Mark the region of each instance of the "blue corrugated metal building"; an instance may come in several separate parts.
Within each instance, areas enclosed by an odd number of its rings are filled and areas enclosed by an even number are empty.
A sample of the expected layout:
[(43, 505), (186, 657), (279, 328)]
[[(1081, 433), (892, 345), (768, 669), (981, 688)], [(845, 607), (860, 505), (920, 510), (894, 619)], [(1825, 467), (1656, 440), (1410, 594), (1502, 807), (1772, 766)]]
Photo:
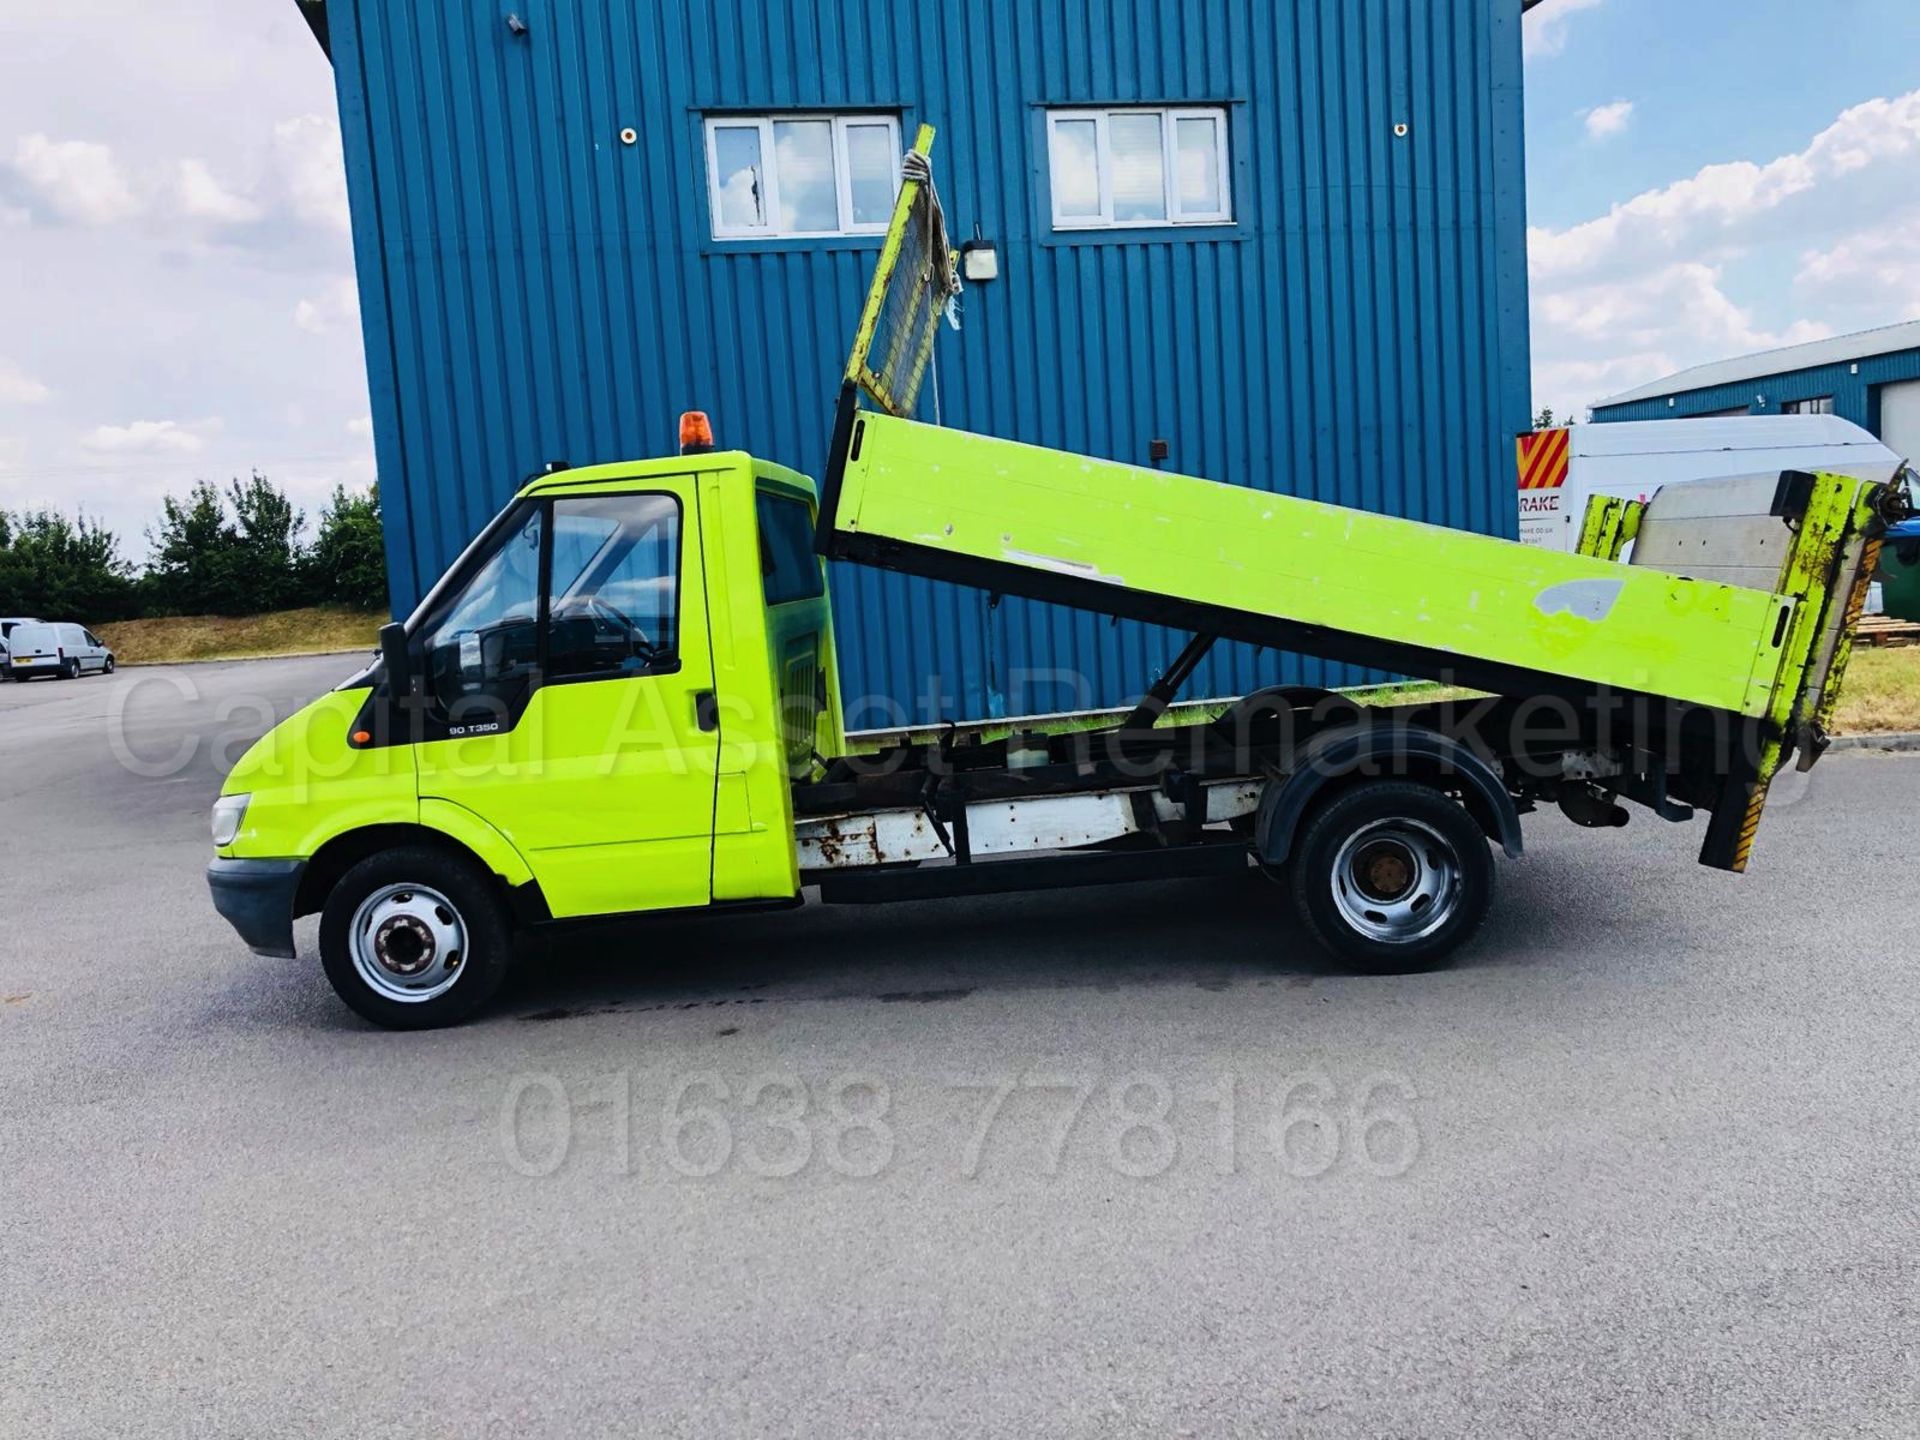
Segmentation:
[[(722, 441), (819, 473), (837, 381), (879, 240), (875, 223), (898, 145), (923, 120), (939, 126), (935, 169), (956, 237), (990, 241), (999, 276), (970, 285), (938, 361), (940, 419), (967, 429), (1142, 463), (1164, 439), (1168, 468), (1496, 534), (1512, 531), (1511, 439), (1529, 420), (1520, 0), (987, 0), (925, 6), (888, 0), (502, 0), (498, 6), (399, 0), (299, 0), (333, 58), (342, 120), (394, 597), (408, 606), (526, 475), (554, 457), (580, 463), (669, 451), (682, 409), (709, 410)], [(836, 611), (852, 724), (1035, 712), (1128, 701), (1156, 675), (1183, 636), (842, 566)], [(1272, 681), (1352, 682), (1338, 667), (1221, 647), (1188, 693), (1235, 694)]]
[(1597, 403), (1591, 415), (1595, 423), (1727, 415), (1834, 414), (1864, 427), (1901, 455), (1920, 459), (1920, 320), (1869, 330), (1694, 367)]

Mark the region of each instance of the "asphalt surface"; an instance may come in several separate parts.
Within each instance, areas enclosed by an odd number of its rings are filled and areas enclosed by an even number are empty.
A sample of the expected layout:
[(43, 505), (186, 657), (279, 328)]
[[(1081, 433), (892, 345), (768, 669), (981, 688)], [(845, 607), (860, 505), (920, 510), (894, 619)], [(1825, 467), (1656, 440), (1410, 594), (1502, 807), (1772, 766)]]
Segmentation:
[(1400, 979), (1344, 977), (1321, 964), (1262, 879), (624, 927), (530, 964), (479, 1023), (421, 1036), (375, 1032), (335, 1001), (300, 926), (300, 962), (252, 958), (208, 906), (206, 807), (245, 739), (354, 667), (341, 658), (152, 670), (0, 691), (0, 1434), (1337, 1435), (1920, 1433), (1919, 986), (1913, 912), (1920, 759), (1837, 754), (1770, 810), (1752, 874), (1730, 878), (1692, 864), (1701, 832), (1648, 819), (1601, 834), (1534, 817), (1525, 861), (1500, 866), (1496, 919), (1455, 970)]

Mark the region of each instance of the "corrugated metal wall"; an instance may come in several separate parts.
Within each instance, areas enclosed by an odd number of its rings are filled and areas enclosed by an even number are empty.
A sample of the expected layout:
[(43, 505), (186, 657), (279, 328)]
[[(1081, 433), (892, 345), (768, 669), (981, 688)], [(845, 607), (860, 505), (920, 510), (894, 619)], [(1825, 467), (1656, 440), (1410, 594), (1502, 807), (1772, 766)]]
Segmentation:
[[(1138, 462), (1155, 436), (1171, 441), (1170, 468), (1499, 534), (1512, 530), (1511, 437), (1529, 418), (1519, 0), (981, 0), (927, 7), (886, 0), (516, 0), (527, 33), (511, 34), (502, 8), (417, 0), (331, 0), (332, 24), (396, 603), (416, 598), (525, 474), (550, 457), (581, 463), (670, 450), (682, 408), (708, 408), (723, 441), (819, 473), (840, 369), (877, 242), (714, 242), (710, 236), (701, 123), (706, 110), (881, 107), (940, 126), (935, 168), (955, 231), (998, 241), (1003, 279), (967, 291), (963, 333), (942, 338), (939, 384), (947, 424)], [(842, 566), (836, 609), (848, 697), (874, 697), (853, 724), (1123, 703), (1155, 676), (1182, 637)], [(1203, 230), (1054, 235), (1048, 223), (1043, 107), (1131, 101), (1215, 102), (1229, 105), (1235, 225)], [(1326, 683), (1358, 678), (1326, 666), (1222, 650), (1189, 693), (1235, 693), (1280, 679)]]
[(1595, 423), (1697, 417), (1742, 408), (1752, 415), (1779, 415), (1786, 404), (1830, 396), (1834, 398), (1834, 413), (1878, 435), (1881, 429), (1878, 396), (1881, 386), (1920, 379), (1920, 350), (1909, 350), (1868, 357), (1857, 361), (1783, 373), (1675, 395), (1654, 397), (1621, 405), (1595, 407), (1592, 417)]

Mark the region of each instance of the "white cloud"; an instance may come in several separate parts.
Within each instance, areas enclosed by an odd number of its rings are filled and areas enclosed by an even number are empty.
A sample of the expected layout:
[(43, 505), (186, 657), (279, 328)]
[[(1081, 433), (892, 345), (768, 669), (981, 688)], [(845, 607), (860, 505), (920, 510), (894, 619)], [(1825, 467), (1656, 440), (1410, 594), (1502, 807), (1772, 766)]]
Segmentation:
[(81, 225), (107, 225), (135, 217), (145, 208), (108, 145), (79, 140), (55, 141), (42, 133), (24, 135), (16, 144), (12, 167), (34, 197), (59, 218)]
[(189, 158), (179, 163), (174, 192), (181, 213), (190, 218), (209, 221), (219, 224), (246, 224), (258, 220), (264, 212), (258, 203), (228, 188), (214, 176), (204, 160)]
[(330, 118), (310, 113), (277, 122), (244, 169), (253, 173), (243, 184), (219, 177), (207, 160), (193, 155), (174, 161), (127, 164), (107, 145), (81, 140), (56, 140), (35, 132), (19, 139), (9, 167), (17, 177), (19, 192), (34, 208), (0, 206), (0, 225), (9, 228), (30, 223), (34, 209), (72, 225), (107, 226), (158, 213), (162, 219), (217, 226), (246, 225), (277, 215), (341, 238), (350, 233), (339, 126)]
[(1546, 3), (1527, 13), (1523, 21), (1523, 52), (1526, 59), (1560, 55), (1567, 44), (1570, 17), (1577, 12), (1596, 8), (1604, 0), (1546, 0)]
[(1628, 100), (1620, 100), (1592, 108), (1584, 112), (1584, 122), (1589, 137), (1595, 140), (1602, 140), (1619, 135), (1627, 129), (1634, 115), (1635, 103)]
[(1912, 209), (1879, 225), (1867, 227), (1826, 248), (1805, 252), (1794, 284), (1803, 299), (1849, 312), (1861, 309), (1863, 302), (1873, 305), (1878, 318), (1862, 318), (1861, 324), (1891, 323), (1920, 317), (1920, 209)]
[(180, 455), (197, 453), (206, 447), (203, 431), (218, 428), (217, 422), (202, 422), (193, 426), (173, 420), (140, 420), (124, 425), (100, 425), (81, 438), (80, 447), (93, 453), (117, 455), (145, 454), (156, 455)]
[(293, 319), (298, 328), (316, 335), (328, 334), (337, 328), (357, 326), (359, 321), (358, 291), (355, 280), (349, 276), (336, 279), (319, 295), (302, 299), (294, 306)]
[(1535, 298), (1534, 321), (1558, 339), (1658, 354), (1672, 350), (1674, 341), (1684, 337), (1692, 346), (1730, 355), (1823, 338), (1831, 331), (1814, 321), (1797, 321), (1779, 332), (1768, 331), (1724, 292), (1720, 269), (1697, 262), (1679, 262), (1624, 284), (1611, 282), (1547, 292)]
[(360, 439), (371, 440), (373, 433), (373, 426), (370, 416), (362, 416), (349, 420), (346, 424), (345, 429), (348, 434)]
[(1618, 263), (1652, 250), (1667, 253), (1713, 244), (1739, 224), (1776, 209), (1824, 182), (1857, 173), (1880, 161), (1920, 154), (1920, 90), (1895, 99), (1876, 99), (1846, 111), (1803, 150), (1760, 164), (1746, 160), (1704, 167), (1693, 176), (1617, 205), (1606, 216), (1560, 231), (1530, 230), (1530, 262), (1535, 277), (1578, 273), (1602, 263)]
[(1768, 160), (1716, 164), (1616, 205), (1606, 215), (1562, 229), (1536, 228), (1529, 231), (1536, 403), (1576, 411), (1605, 396), (1689, 366), (1920, 315), (1920, 207), (1903, 199), (1920, 193), (1920, 92), (1853, 106), (1798, 151)]
[(47, 386), (21, 369), (16, 363), (0, 357), (0, 404), (37, 405), (44, 403), (52, 393)]
[(1834, 332), (1824, 323), (1800, 318), (1777, 330), (1769, 328), (1726, 293), (1720, 268), (1686, 260), (1628, 278), (1534, 293), (1535, 401), (1572, 414), (1609, 395), (1700, 362), (1821, 339)]
[(337, 122), (329, 115), (307, 114), (279, 122), (274, 126), (272, 152), (279, 184), (294, 215), (304, 221), (332, 229), (342, 234), (350, 233), (350, 225), (341, 136)]

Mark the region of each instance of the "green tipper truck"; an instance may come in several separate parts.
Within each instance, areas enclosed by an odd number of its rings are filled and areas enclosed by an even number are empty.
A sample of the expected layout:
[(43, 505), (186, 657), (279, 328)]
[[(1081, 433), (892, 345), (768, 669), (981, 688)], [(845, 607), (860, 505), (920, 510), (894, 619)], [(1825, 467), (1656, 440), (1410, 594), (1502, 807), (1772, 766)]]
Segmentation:
[[(703, 416), (683, 423), (681, 455), (550, 473), (525, 486), (404, 623), (386, 627), (377, 663), (273, 729), (235, 767), (213, 812), (215, 905), (259, 953), (292, 956), (294, 918), (318, 911), (321, 964), (344, 1001), (375, 1023), (403, 1028), (450, 1023), (487, 1001), (505, 975), (515, 929), (639, 912), (796, 906), (809, 886), (826, 902), (871, 902), (1246, 871), (1258, 865), (1284, 880), (1306, 932), (1351, 965), (1393, 971), (1441, 964), (1476, 930), (1492, 898), (1492, 848), (1520, 856), (1522, 814), (1550, 805), (1585, 827), (1625, 824), (1628, 801), (1672, 822), (1706, 812), (1701, 861), (1744, 870), (1771, 780), (1784, 764), (1818, 759), (1883, 529), (1903, 508), (1883, 488), (1837, 475), (1778, 475), (1684, 485), (1642, 504), (1596, 500), (1576, 555), (921, 424), (910, 417), (954, 281), (922, 129), (848, 363), (823, 485), (750, 455), (715, 451)], [(875, 565), (1182, 628), (1194, 639), (1130, 714), (1043, 719), (859, 746), (845, 736), (828, 595), (829, 561)], [(1368, 709), (1325, 691), (1274, 690), (1175, 719), (1170, 708), (1209, 645), (1243, 640), (1468, 686), (1486, 698)]]

